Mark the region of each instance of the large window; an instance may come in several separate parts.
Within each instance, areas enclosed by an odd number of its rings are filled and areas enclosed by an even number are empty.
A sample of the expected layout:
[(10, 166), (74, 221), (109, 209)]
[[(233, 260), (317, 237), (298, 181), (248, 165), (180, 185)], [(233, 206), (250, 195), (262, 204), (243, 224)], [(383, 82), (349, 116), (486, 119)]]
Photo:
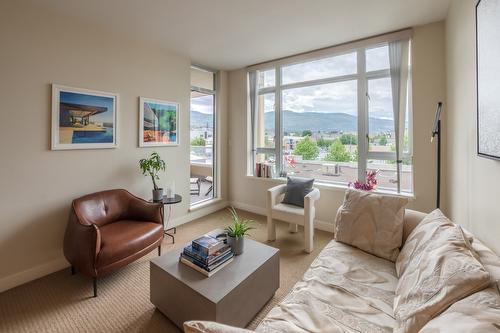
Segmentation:
[[(411, 124), (409, 75), (393, 84), (390, 67), (397, 59), (390, 59), (389, 42), (377, 44), (299, 62), (283, 62), (248, 73), (255, 77), (248, 82), (256, 86), (253, 95), (255, 99), (252, 116), (252, 151), (249, 155), (252, 162), (250, 173), (259, 176), (259, 166), (265, 164), (273, 171), (265, 176), (275, 177), (292, 175), (315, 178), (319, 182), (343, 184), (365, 179), (366, 171), (377, 170), (378, 189), (412, 193), (411, 136)], [(399, 82), (404, 88), (403, 100), (393, 98), (394, 87)], [(397, 72), (410, 73), (409, 52), (402, 54), (409, 57), (398, 63), (408, 67)], [(394, 102), (399, 105), (398, 110), (405, 116), (395, 116)]]

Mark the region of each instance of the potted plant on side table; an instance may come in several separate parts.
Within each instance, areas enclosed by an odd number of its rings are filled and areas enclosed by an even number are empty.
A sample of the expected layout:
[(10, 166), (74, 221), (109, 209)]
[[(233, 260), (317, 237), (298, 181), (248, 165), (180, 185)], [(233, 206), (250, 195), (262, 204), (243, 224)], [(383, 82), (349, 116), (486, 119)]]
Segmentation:
[(250, 229), (255, 229), (249, 225), (254, 221), (239, 217), (237, 213), (233, 207), (227, 208), (231, 213), (232, 224), (226, 227), (225, 231), (227, 234), (227, 244), (230, 245), (234, 255), (238, 255), (243, 253), (244, 243), (244, 237)]
[(153, 183), (153, 188), (152, 192), (153, 196), (153, 201), (163, 201), (163, 188), (158, 188), (157, 181), (160, 179), (159, 176), (160, 171), (166, 171), (166, 165), (157, 152), (153, 152), (148, 159), (142, 159), (139, 161), (139, 165), (142, 172), (144, 176), (150, 176)]

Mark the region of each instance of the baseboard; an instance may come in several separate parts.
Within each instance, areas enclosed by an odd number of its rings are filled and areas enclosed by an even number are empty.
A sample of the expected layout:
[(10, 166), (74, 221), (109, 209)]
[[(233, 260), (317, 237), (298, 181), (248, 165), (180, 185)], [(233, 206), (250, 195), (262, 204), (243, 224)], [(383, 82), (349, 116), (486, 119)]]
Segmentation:
[[(232, 207), (246, 211), (260, 215), (267, 216), (267, 209), (259, 206), (250, 205), (245, 203), (233, 201), (231, 202), (230, 203)], [(314, 223), (314, 227), (319, 230), (325, 231), (333, 233), (334, 229), (333, 223), (326, 222), (321, 220), (315, 219)]]
[(316, 229), (333, 233), (334, 231), (334, 225), (335, 224), (324, 221), (316, 219), (315, 218), (314, 224)]
[(48, 262), (26, 270), (5, 277), (0, 280), (0, 292), (2, 292), (42, 277), (60, 270), (70, 266), (64, 257), (61, 257)]
[(259, 206), (250, 205), (245, 203), (233, 201), (230, 203), (234, 208), (246, 211), (260, 215), (266, 216), (267, 214), (267, 209)]

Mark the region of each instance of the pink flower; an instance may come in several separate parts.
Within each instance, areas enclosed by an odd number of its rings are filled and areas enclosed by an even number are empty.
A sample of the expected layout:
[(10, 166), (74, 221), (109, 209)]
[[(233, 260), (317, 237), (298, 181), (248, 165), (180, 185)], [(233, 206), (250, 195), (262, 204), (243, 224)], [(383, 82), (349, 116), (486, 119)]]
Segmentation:
[(376, 176), (378, 172), (378, 170), (369, 170), (371, 171), (367, 171), (366, 182), (367, 183), (361, 183), (358, 179), (354, 182), (349, 182), (348, 186), (350, 187), (352, 186), (356, 189), (366, 191), (370, 191), (376, 188), (377, 187), (377, 183)]

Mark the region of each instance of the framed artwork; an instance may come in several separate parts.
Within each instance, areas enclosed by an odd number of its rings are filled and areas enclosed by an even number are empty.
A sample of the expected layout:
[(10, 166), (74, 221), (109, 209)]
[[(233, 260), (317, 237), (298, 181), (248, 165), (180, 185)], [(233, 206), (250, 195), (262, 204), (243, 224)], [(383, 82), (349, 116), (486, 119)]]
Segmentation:
[(140, 97), (139, 144), (140, 147), (160, 146), (177, 146), (179, 143), (178, 131), (179, 125), (179, 103), (172, 102), (155, 99)]
[(118, 94), (71, 87), (53, 84), (52, 87), (52, 119), (51, 146), (52, 150), (84, 149), (115, 148), (118, 146), (117, 139), (117, 128)]
[(476, 6), (476, 56), (477, 94), (477, 151), (479, 156), (495, 159), (500, 159), (500, 66), (500, 0), (480, 0)]

